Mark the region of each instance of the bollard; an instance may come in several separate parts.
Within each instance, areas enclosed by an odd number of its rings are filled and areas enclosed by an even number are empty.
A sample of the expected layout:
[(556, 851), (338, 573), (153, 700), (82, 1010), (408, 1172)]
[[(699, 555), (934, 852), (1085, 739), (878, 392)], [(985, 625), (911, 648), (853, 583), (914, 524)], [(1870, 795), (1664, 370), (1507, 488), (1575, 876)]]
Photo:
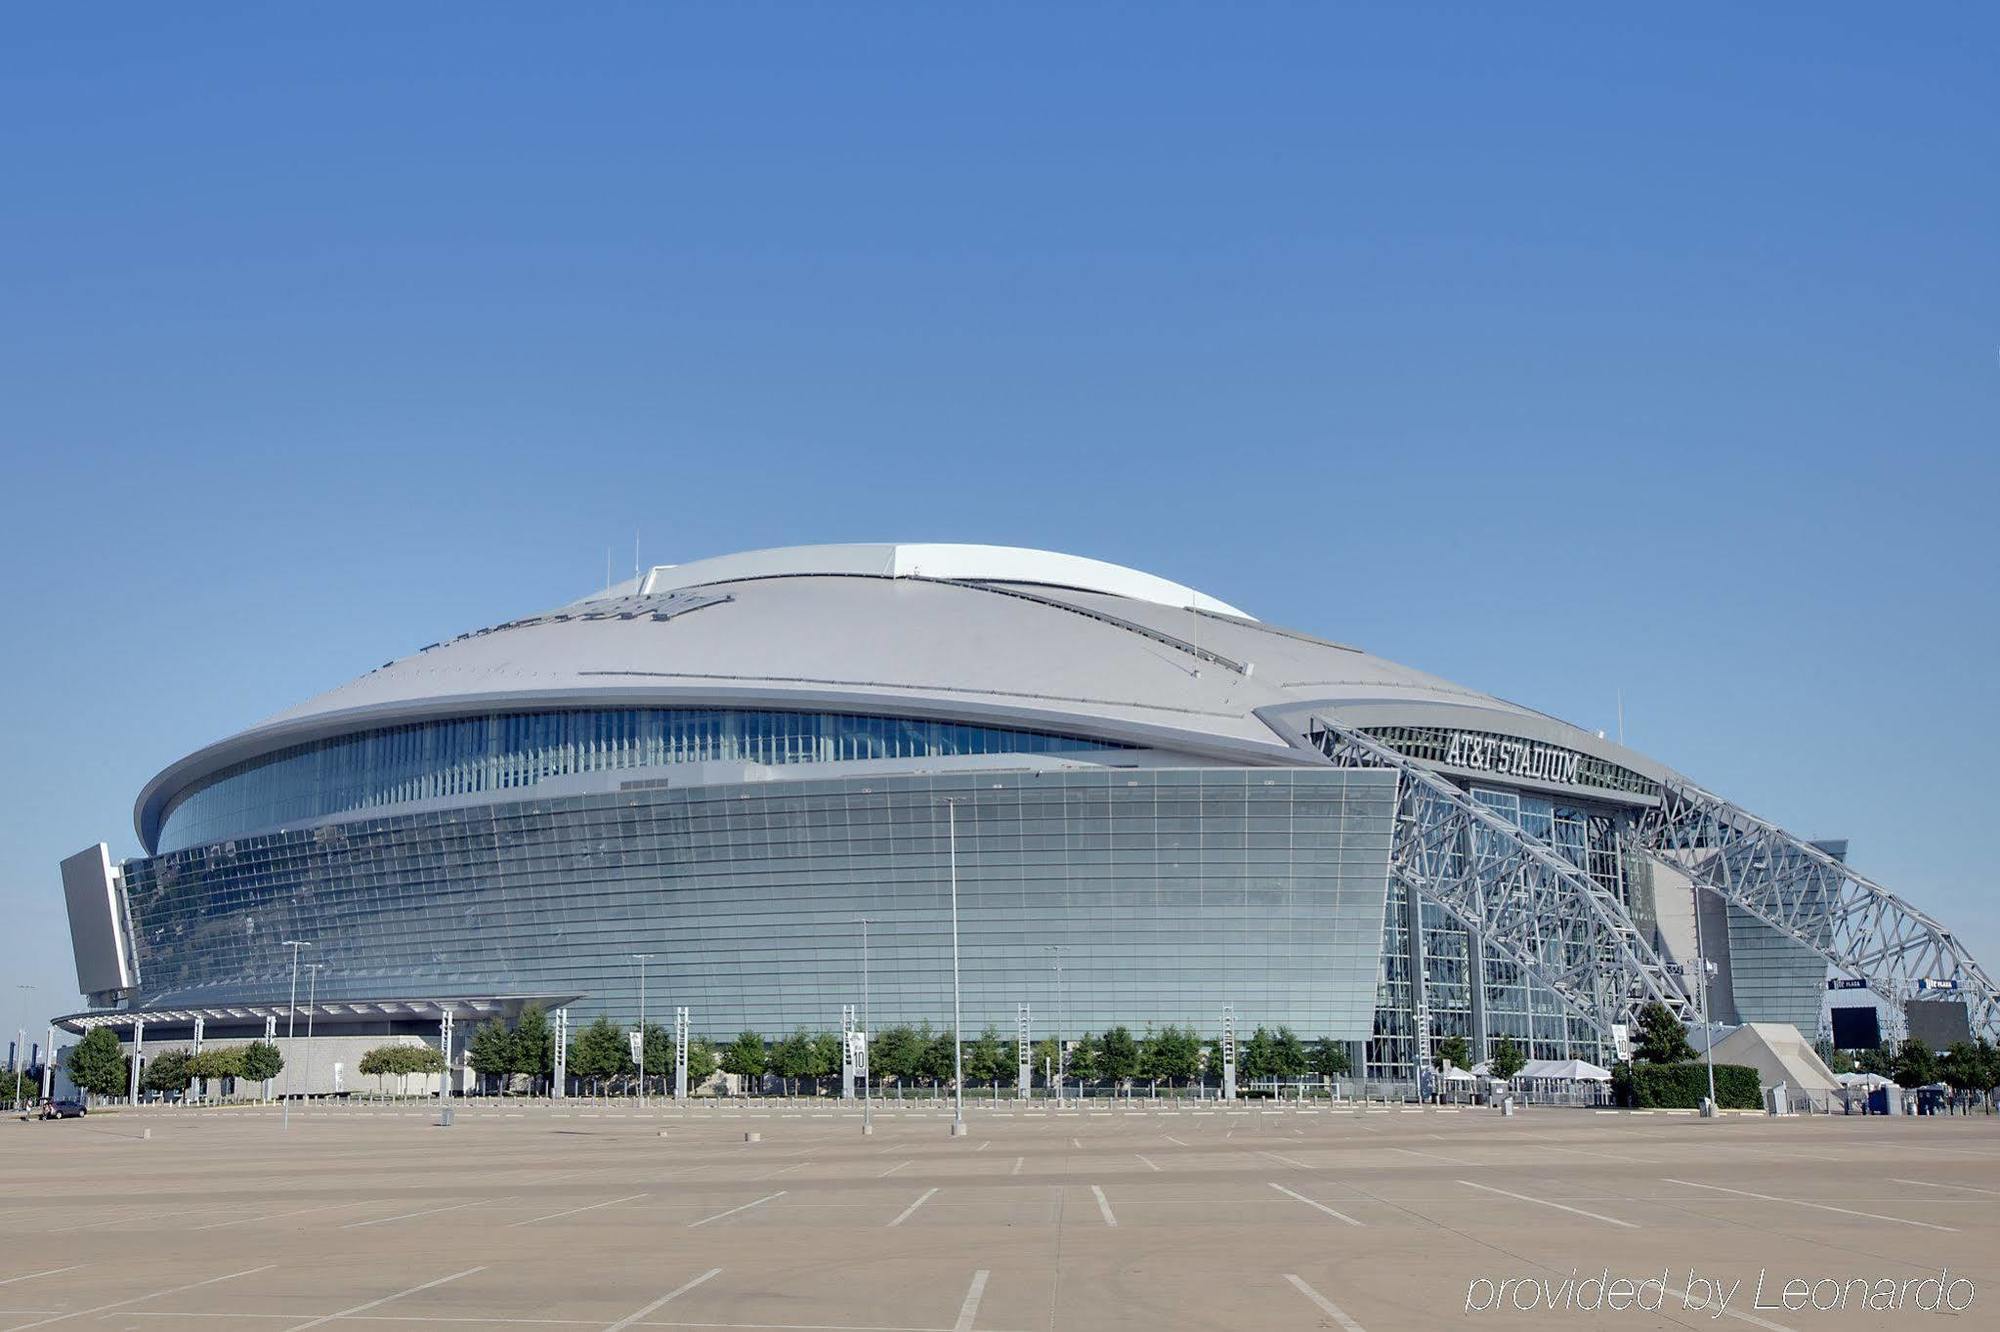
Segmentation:
[(757, 1143), (761, 1141), (761, 1133), (757, 1132), (746, 1132), (744, 1136), (745, 1143)]
[(663, 1138), (663, 1139), (669, 1137), (669, 1131), (663, 1129), (658, 1132), (658, 1137)]
[(150, 1140), (152, 1135), (150, 1127), (143, 1129), (140, 1136), (142, 1140)]

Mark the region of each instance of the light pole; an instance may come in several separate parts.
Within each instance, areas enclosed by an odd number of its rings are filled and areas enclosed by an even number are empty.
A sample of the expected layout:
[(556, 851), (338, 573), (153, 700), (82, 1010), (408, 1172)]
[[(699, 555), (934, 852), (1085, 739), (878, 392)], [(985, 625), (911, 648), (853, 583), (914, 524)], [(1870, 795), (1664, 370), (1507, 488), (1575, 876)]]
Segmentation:
[(1052, 946), (1044, 946), (1052, 956), (1052, 965), (1055, 989), (1054, 1050), (1054, 1065), (1052, 1074), (1045, 1074), (1053, 1084), (1056, 1099), (1060, 1102), (1062, 1098), (1061, 1078), (1063, 1054), (1061, 1030), (1064, 1023), (1064, 996), (1062, 982), (1062, 955), (1066, 950), (1066, 946)]
[[(283, 940), (280, 945), (292, 949), (291, 979), (288, 1006), (287, 1038), (288, 1056), (294, 1047), (293, 1039), (296, 1020), (296, 987), (300, 950), (314, 945), (309, 941)], [(285, 1078), (282, 1130), (288, 1132), (289, 1126), (289, 1113), (292, 1084), (292, 1059), (288, 1057), (284, 1064)]]
[[(18, 1108), (20, 1101), (21, 1076), (25, 1059), (25, 1033), (27, 1028), (24, 1021), (22, 1026), (17, 1032), (13, 1061), (15, 1074), (12, 1104)], [(16, 988), (23, 992), (22, 1002), (25, 1009), (32, 1009), (32, 1002), (27, 996), (35, 990), (35, 986), (18, 982)]]
[(1700, 1007), (1704, 1041), (1704, 1058), (1707, 1074), (1707, 1105), (1703, 1114), (1712, 1116), (1716, 1110), (1714, 1071), (1712, 1048), (1713, 1036), (1709, 1011), (1709, 976), (1705, 953), (1701, 920), (1700, 883), (1695, 884), (1695, 938), (1697, 946), (1697, 960)]
[(948, 811), (948, 842), (952, 945), (954, 1072), (954, 1119), (951, 1136), (966, 1136), (967, 1130), (963, 1116), (963, 1089), (960, 968), (956, 858), (956, 798), (948, 798), (943, 801)]
[[(862, 970), (863, 992), (862, 1017), (862, 1045), (865, 1056), (868, 1051), (870, 1039), (869, 970), (869, 934), (870, 918), (862, 917), (857, 919), (862, 928)], [(864, 1110), (864, 1135), (872, 1134), (872, 1100), (870, 1094), (870, 1085), (872, 1081), (872, 1068), (864, 1064), (862, 1075)]]
[(639, 963), (639, 1052), (638, 1056), (639, 1090), (639, 1108), (644, 1109), (645, 1102), (646, 986), (646, 963), (654, 954), (642, 953), (630, 955)]

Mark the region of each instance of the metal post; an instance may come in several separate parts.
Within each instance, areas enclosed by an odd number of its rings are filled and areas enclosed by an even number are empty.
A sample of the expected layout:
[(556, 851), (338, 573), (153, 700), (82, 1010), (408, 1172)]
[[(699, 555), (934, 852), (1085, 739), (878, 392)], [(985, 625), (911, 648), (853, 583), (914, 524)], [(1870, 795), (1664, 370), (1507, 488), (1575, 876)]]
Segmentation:
[(41, 1099), (45, 1101), (53, 1099), (53, 1080), (55, 1068), (56, 1037), (54, 1024), (50, 1024), (47, 1030), (46, 1052), (43, 1061)]
[[(276, 1027), (276, 1017), (274, 1013), (266, 1015), (265, 1021), (264, 1040), (275, 1049)], [(266, 1104), (271, 1099), (272, 1079), (266, 1078), (263, 1082), (262, 1096)]]
[(553, 1059), (552, 1098), (562, 1099), (566, 1094), (565, 1087), (566, 1081), (569, 1016), (566, 1006), (555, 1009), (555, 1022)]
[(1029, 1003), (1022, 1003), (1017, 1006), (1017, 1099), (1028, 1099), (1031, 1093), (1032, 1060), (1031, 1012)]
[(675, 1085), (674, 1096), (677, 1101), (685, 1100), (689, 1094), (688, 1079), (690, 1034), (689, 1011), (685, 1006), (676, 1009), (675, 1030)]
[(439, 1097), (440, 1101), (448, 1101), (451, 1097), (452, 1054), (455, 1034), (455, 1016), (450, 1004), (440, 1004), (440, 1042), (445, 1065), (441, 1078)]
[(1062, 956), (1067, 946), (1044, 946), (1051, 953), (1055, 992), (1055, 1014), (1053, 1036), (1055, 1056), (1052, 1066), (1045, 1060), (1045, 1081), (1052, 1097), (1060, 1102), (1062, 1098), (1062, 1070), (1064, 1053), (1062, 1034), (1066, 1009), (1063, 987)]
[(947, 801), (948, 819), (952, 942), (954, 1073), (954, 1123), (951, 1131), (953, 1136), (964, 1136), (967, 1132), (963, 1114), (963, 1083), (960, 974), (956, 856), (956, 801)]
[[(15, 1073), (13, 1096), (13, 1103), (17, 1108), (20, 1103), (20, 1090), (22, 1066), (26, 1059), (26, 1027), (25, 1021), (18, 1032), (14, 1057)], [(23, 1008), (32, 1009), (32, 1000), (28, 997), (35, 989), (34, 985), (18, 982), (16, 988), (23, 992)]]
[(309, 964), (309, 987), (307, 1044), (304, 1049), (304, 1097), (309, 1100), (311, 1094), (316, 1008), (316, 977), (321, 964)]
[(856, 1020), (855, 1006), (850, 1004), (842, 1006), (841, 1037), (841, 1065), (842, 1087), (841, 1098), (849, 1102), (855, 1098), (855, 1062), (853, 1056), (853, 1037)]
[(872, 1072), (865, 1061), (870, 1034), (869, 943), (870, 918), (862, 917), (858, 921), (862, 928), (862, 978), (863, 994), (861, 1018), (861, 1045), (864, 1062), (859, 1072), (861, 1080), (864, 1111), (864, 1135), (872, 1134)]
[(633, 954), (633, 958), (639, 963), (639, 1056), (637, 1061), (639, 1078), (639, 1108), (644, 1109), (645, 1101), (646, 985), (646, 962), (655, 954)]
[(282, 1120), (282, 1129), (288, 1132), (290, 1103), (292, 1088), (292, 1073), (293, 1055), (295, 1051), (294, 1038), (296, 1019), (296, 986), (300, 949), (311, 945), (310, 941), (284, 940), (281, 944), (293, 951), (288, 1009), (287, 1034), (287, 1050), (284, 1065), (285, 1081)]
[(1703, 932), (1701, 926), (1702, 904), (1700, 900), (1701, 884), (1694, 882), (1694, 911), (1700, 991), (1700, 1010), (1703, 1028), (1704, 1046), (1704, 1062), (1706, 1067), (1708, 1096), (1704, 1114), (1713, 1115), (1717, 1111), (1712, 1048), (1713, 1036), (1709, 1010), (1709, 970), (1705, 955)]
[[(205, 1040), (205, 1016), (197, 1015), (194, 1022), (192, 1045), (192, 1054), (199, 1056), (203, 1051)], [(200, 1089), (199, 1099), (205, 1102), (207, 1098), (207, 1078), (197, 1079), (197, 1085)]]
[(129, 1062), (129, 1102), (135, 1107), (138, 1103), (141, 1065), (143, 1060), (143, 1041), (144, 1019), (134, 1019), (132, 1049)]
[(1222, 1052), (1223, 1056), (1222, 1089), (1223, 1099), (1233, 1102), (1236, 1098), (1236, 1081), (1237, 1055), (1233, 1011), (1233, 1005), (1224, 1005), (1222, 1017)]

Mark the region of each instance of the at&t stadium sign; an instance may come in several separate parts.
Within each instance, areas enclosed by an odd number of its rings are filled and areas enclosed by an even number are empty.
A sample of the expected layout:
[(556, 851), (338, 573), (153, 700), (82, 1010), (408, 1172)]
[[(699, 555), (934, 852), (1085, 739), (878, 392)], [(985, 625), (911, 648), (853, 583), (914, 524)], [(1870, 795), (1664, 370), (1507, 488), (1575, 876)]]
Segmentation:
[(1448, 766), (1570, 785), (1576, 784), (1580, 754), (1561, 748), (1473, 732), (1452, 732), (1444, 761)]

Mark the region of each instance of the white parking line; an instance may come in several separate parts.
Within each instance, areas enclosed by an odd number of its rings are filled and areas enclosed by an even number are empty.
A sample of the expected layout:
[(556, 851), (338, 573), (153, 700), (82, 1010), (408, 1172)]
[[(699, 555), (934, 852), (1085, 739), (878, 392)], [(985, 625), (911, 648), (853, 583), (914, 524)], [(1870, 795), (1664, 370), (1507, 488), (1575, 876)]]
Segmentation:
[(1470, 1166), (1476, 1163), (1445, 1155), (1398, 1147), (1389, 1147), (1387, 1150), (1454, 1164)]
[(1142, 1154), (1135, 1154), (1138, 1159), (1152, 1170), (1158, 1172), (1162, 1169), (1148, 1157)]
[(1299, 1169), (1308, 1170), (1313, 1168), (1304, 1163), (1277, 1153), (1260, 1149), (1259, 1153), (1288, 1166)]
[(793, 1171), (811, 1166), (814, 1162), (804, 1161), (766, 1172), (753, 1178), (759, 1180), (775, 1177)]
[(489, 1202), (496, 1203), (510, 1201), (513, 1195), (490, 1200), (478, 1199), (462, 1203), (415, 1211), (391, 1216), (348, 1223), (339, 1228), (343, 1229), (361, 1228), (472, 1207), (484, 1205)]
[(475, 1274), (486, 1269), (483, 1265), (446, 1276), (330, 1314), (291, 1326), (284, 1332), (301, 1332), (343, 1318), (362, 1313), (398, 1299)]
[(361, 1201), (313, 1206), (280, 1213), (238, 1218), (189, 1228), (193, 1231), (204, 1231), (256, 1223), (329, 1210), (337, 1210), (363, 1205)]
[(1569, 1205), (1459, 1179), (1460, 1185), (1568, 1212), (1624, 1228), (1640, 1228), (1634, 1223), (1606, 1216)]
[(1766, 1201), (1783, 1203), (1848, 1215), (1891, 1222), (1933, 1230), (1957, 1233), (1957, 1228), (1904, 1218), (1870, 1213), (1802, 1200), (1790, 1199), (1708, 1184), (1662, 1177), (1663, 1181), (1739, 1195)]
[(645, 1192), (592, 1204), (512, 1223), (512, 1227), (520, 1227), (600, 1209), (650, 1196)]
[(1118, 1223), (1103, 1191), (1100, 1186), (1092, 1185), (1091, 1190), (1094, 1195), (1102, 1217), (1107, 1226), (1116, 1227)]
[(985, 1268), (974, 1272), (952, 1332), (971, 1332), (990, 1273)]
[(1165, 1140), (1184, 1147), (1191, 1145), (1171, 1135), (1163, 1135)]
[(270, 1270), (276, 1264), (268, 1264), (257, 1267), (166, 1289), (87, 1309), (50, 1316), (35, 1322), (18, 1325), (9, 1332), (25, 1332), (29, 1329), (118, 1309), (134, 1304)]
[(1356, 1219), (1275, 1182), (1269, 1182), (1269, 1186), (1277, 1191), (1350, 1225), (1359, 1227), (1364, 1224)]
[(912, 1215), (939, 1191), (939, 1187), (932, 1187), (926, 1191), (887, 1224), (888, 1227), (898, 1227)]
[(991, 1140), (984, 1140), (974, 1150), (976, 1152), (983, 1151), (991, 1146)]
[(878, 1174), (878, 1178), (885, 1177), (892, 1175), (914, 1163), (910, 1160), (905, 1160)]
[[(1787, 1326), (1764, 1319), (1753, 1314), (1725, 1307), (1721, 1312), (1732, 1318), (1777, 1332), (1794, 1332)], [(1666, 1287), (1665, 1294), (1682, 1299), (1684, 1308), (1697, 1307), (1701, 1297), (1696, 1297), (1683, 1290)]]
[(1335, 1321), (1344, 1332), (1366, 1332), (1363, 1328), (1341, 1309), (1294, 1274), (1285, 1274), (1285, 1279)]
[(1011, 1175), (1017, 1175), (1020, 1173), (1025, 1160), (1025, 1157), (1017, 1157), (1009, 1173)]
[(1947, 1189), (1968, 1191), (1993, 1196), (2000, 1196), (2000, 1191), (1993, 1190), (1958, 1184), (1938, 1183), (1892, 1177), (1894, 1181), (1936, 1189)]
[(9, 1285), (46, 1276), (59, 1274), (78, 1269), (84, 1265), (71, 1265), (64, 1267), (28, 1273), (0, 1280), (0, 1286)]
[(711, 1269), (624, 1318), (607, 1326), (603, 1332), (621, 1332), (682, 1294), (717, 1276), (723, 1269)]
[(688, 1228), (695, 1228), (727, 1217), (760, 1205), (786, 1194), (783, 1190), (713, 1215), (688, 1223)]

